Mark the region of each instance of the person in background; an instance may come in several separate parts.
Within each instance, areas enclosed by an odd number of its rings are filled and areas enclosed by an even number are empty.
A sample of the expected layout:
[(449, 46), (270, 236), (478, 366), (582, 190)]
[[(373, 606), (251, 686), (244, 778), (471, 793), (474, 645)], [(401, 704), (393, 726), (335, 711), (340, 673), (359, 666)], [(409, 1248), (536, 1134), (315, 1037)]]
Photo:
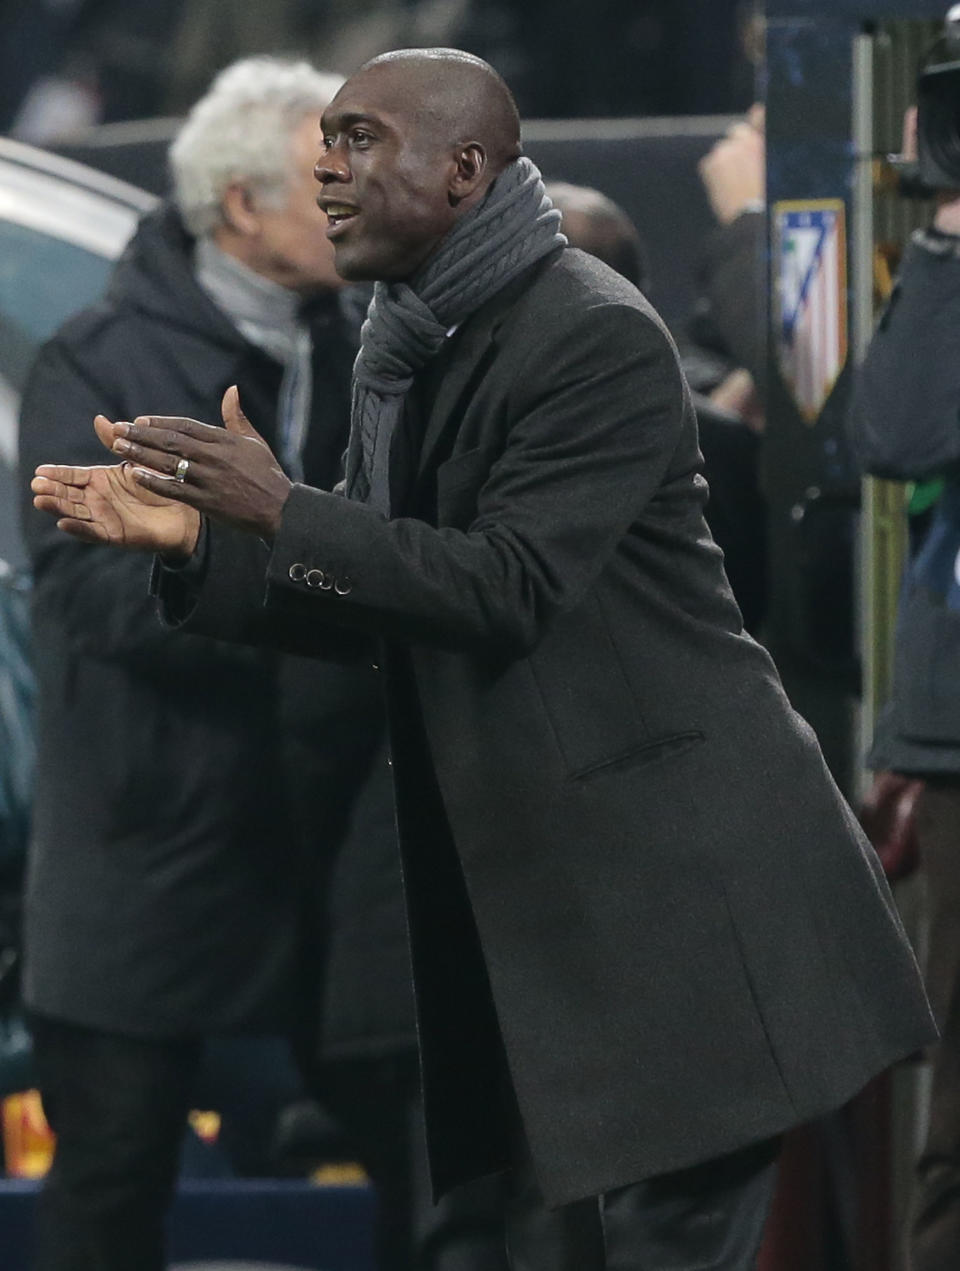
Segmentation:
[[(766, 598), (766, 539), (765, 508), (758, 482), (758, 435), (738, 412), (697, 391), (692, 391), (710, 496), (704, 514), (715, 540), (723, 551), (725, 569), (749, 632), (756, 634), (761, 626)], [(571, 245), (598, 257), (645, 293), (648, 289), (649, 270), (645, 246), (628, 213), (613, 200), (595, 189), (562, 182), (547, 182), (546, 192), (563, 216), (563, 231)]]
[[(700, 295), (689, 333), (720, 369), (699, 386), (702, 393), (697, 409), (714, 506), (710, 521), (727, 556), (729, 573), (751, 633), (762, 632), (768, 594), (767, 510), (760, 479), (761, 439), (765, 426), (767, 336), (765, 246), (766, 225), (764, 108), (758, 104), (714, 146), (699, 164), (700, 176), (718, 225), (705, 244), (698, 276)], [(684, 363), (692, 370), (698, 359), (693, 354)]]
[[(955, 190), (940, 192), (931, 225), (912, 234), (895, 285), (858, 373), (849, 420), (853, 446), (864, 470), (879, 477), (913, 483), (910, 501), (911, 543), (897, 611), (891, 698), (880, 715), (867, 765), (878, 775), (867, 806), (874, 825), (911, 825), (924, 881), (927, 925), (926, 984), (942, 1032), (939, 1042), (931, 1048), (932, 1079), (927, 1136), (917, 1164), (909, 1253), (910, 1271), (952, 1271), (960, 1259), (960, 573), (960, 240), (960, 198)], [(916, 159), (916, 110), (905, 119), (903, 156)], [(891, 858), (891, 867), (904, 867), (903, 859)]]
[[(143, 560), (107, 552), (79, 552), (27, 506), (23, 526), (34, 573), (33, 650), (39, 690), (36, 803), (26, 882), (24, 996), (32, 1015), (37, 1078), (58, 1146), (39, 1207), (37, 1271), (153, 1271), (163, 1266), (162, 1224), (205, 1038), (256, 1033), (279, 1077), (298, 1003), (296, 963), (305, 860), (285, 817), (279, 750), (278, 669), (274, 658), (204, 641), (173, 638), (158, 625), (142, 580)], [(210, 413), (228, 383), (241, 382), (250, 409), (290, 472), (329, 487), (336, 479), (347, 429), (349, 372), (356, 334), (333, 264), (311, 177), (320, 114), (342, 81), (305, 64), (251, 58), (224, 71), (190, 115), (171, 149), (174, 198), (145, 217), (117, 267), (104, 300), (69, 321), (40, 352), (23, 396), (19, 448), (24, 473), (55, 444), (83, 463), (94, 462), (86, 416), (105, 397), (120, 415), (132, 415), (146, 398), (160, 411)]]
[(699, 294), (684, 346), (684, 365), (698, 398), (697, 409), (714, 508), (707, 515), (728, 559), (728, 570), (751, 633), (762, 634), (768, 594), (767, 509), (761, 486), (761, 438), (765, 427), (767, 360), (765, 165), (764, 107), (756, 103), (745, 119), (733, 125), (700, 162), (699, 173), (718, 225), (705, 243), (698, 273)]
[(157, 114), (175, 65), (171, 56), (171, 38), (185, 0), (0, 0), (0, 26), (5, 34), (0, 50), (0, 132), (40, 145), (55, 143), (97, 124), (152, 117)]
[[(430, 0), (368, 0), (362, 7), (350, 0), (271, 0), (270, 5), (253, 5), (244, 0), (194, 0), (183, 6), (172, 39), (171, 73), (168, 79), (165, 108), (169, 113), (181, 112), (224, 61), (263, 50), (288, 54), (294, 50), (315, 58), (322, 52), (324, 61), (341, 66), (357, 66), (383, 48), (409, 44), (446, 43), (475, 7), (466, 0), (445, 0), (440, 5)], [(482, 9), (486, 17), (495, 0), (485, 0)]]
[(626, 211), (612, 199), (595, 188), (557, 181), (545, 183), (546, 193), (562, 216), (563, 231), (570, 245), (587, 252), (608, 264), (641, 291), (649, 291), (649, 270), (646, 248), (636, 227)]
[(694, 341), (720, 358), (727, 371), (716, 384), (703, 386), (720, 408), (737, 411), (756, 432), (763, 432), (767, 373), (765, 153), (764, 108), (758, 104), (710, 149), (699, 165), (700, 176), (718, 225), (706, 245), (699, 275), (701, 292), (690, 333)]

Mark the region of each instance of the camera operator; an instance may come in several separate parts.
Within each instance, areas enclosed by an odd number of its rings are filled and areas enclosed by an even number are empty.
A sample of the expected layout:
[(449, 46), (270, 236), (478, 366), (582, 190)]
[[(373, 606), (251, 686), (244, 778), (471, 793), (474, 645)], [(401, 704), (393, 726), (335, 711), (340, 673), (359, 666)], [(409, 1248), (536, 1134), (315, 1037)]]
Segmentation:
[[(915, 832), (927, 888), (929, 939), (926, 971), (928, 992), (943, 1032), (932, 1053), (933, 1078), (928, 1136), (918, 1163), (909, 1262), (912, 1271), (955, 1271), (960, 1262), (960, 169), (953, 189), (938, 192), (932, 225), (914, 234), (903, 259), (900, 274), (861, 368), (851, 419), (854, 443), (864, 470), (878, 476), (917, 483), (911, 505), (911, 549), (898, 610), (893, 695), (882, 715), (867, 764), (880, 774), (873, 793), (874, 811), (916, 795)], [(917, 156), (917, 112), (912, 110), (905, 119), (904, 158)], [(924, 148), (924, 96), (921, 90), (920, 158)]]

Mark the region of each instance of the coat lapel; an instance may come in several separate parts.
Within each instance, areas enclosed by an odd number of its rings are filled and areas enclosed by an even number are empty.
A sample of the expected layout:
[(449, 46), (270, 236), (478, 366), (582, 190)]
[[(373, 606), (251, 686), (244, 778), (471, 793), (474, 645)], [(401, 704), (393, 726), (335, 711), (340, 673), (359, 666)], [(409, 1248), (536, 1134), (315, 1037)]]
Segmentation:
[(429, 408), (418, 462), (418, 476), (422, 477), (428, 470), (444, 438), (459, 425), (472, 393), (486, 372), (496, 350), (497, 330), (517, 299), (529, 289), (532, 279), (548, 266), (558, 254), (552, 252), (504, 287), (466, 321), (451, 339), (450, 350), (441, 355), (443, 362), (434, 369), (438, 374), (439, 383)]
[(455, 428), (460, 420), (472, 388), (483, 373), (495, 349), (494, 338), (496, 323), (492, 314), (484, 321), (479, 321), (483, 315), (477, 313), (451, 339), (451, 347), (444, 355), (442, 364), (436, 368), (438, 383), (437, 391), (429, 407), (417, 466), (419, 478), (429, 469), (432, 459), (451, 428)]

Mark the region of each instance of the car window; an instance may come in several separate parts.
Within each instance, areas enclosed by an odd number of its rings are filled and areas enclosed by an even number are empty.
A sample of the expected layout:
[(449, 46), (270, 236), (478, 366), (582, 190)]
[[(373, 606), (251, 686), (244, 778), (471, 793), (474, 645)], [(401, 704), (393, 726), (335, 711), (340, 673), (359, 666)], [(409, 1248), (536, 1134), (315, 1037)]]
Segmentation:
[(102, 293), (112, 265), (111, 261), (84, 248), (22, 225), (0, 220), (0, 372), (20, 390), (36, 348), (73, 313), (93, 301)]
[(7, 471), (0, 471), (0, 556), (19, 558), (21, 554), (15, 522), (17, 500), (9, 495), (15, 457), (19, 398), (36, 350), (70, 315), (102, 295), (113, 262), (89, 250), (28, 227), (0, 220), (0, 464)]
[(114, 261), (133, 232), (139, 214), (154, 201), (149, 196), (84, 169), (3, 140), (0, 144), (0, 556), (20, 564), (24, 553), (15, 527), (17, 507), (15, 477), (17, 420), (21, 393), (34, 358), (41, 344), (72, 314), (94, 302), (105, 289)]

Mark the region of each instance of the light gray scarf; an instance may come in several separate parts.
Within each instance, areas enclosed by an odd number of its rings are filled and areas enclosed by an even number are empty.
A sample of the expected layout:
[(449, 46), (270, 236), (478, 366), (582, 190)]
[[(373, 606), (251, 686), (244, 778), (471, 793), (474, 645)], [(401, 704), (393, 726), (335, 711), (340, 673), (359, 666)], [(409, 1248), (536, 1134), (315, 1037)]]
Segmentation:
[(361, 347), (354, 366), (350, 433), (342, 492), (389, 515), (388, 461), (391, 441), (403, 411), (403, 401), (416, 373), (440, 350), (448, 333), (536, 261), (568, 241), (559, 231), (560, 215), (546, 195), (538, 168), (523, 156), (508, 166), (497, 178), (482, 202), (459, 220), (421, 270), (407, 283), (377, 283), (361, 334)]
[(197, 282), (221, 311), (248, 341), (262, 349), (285, 368), (278, 403), (278, 455), (287, 474), (296, 481), (303, 481), (302, 453), (312, 399), (312, 340), (309, 325), (300, 318), (301, 297), (296, 292), (260, 275), (218, 246), (211, 237), (205, 236), (197, 240), (194, 256), (194, 272)]

